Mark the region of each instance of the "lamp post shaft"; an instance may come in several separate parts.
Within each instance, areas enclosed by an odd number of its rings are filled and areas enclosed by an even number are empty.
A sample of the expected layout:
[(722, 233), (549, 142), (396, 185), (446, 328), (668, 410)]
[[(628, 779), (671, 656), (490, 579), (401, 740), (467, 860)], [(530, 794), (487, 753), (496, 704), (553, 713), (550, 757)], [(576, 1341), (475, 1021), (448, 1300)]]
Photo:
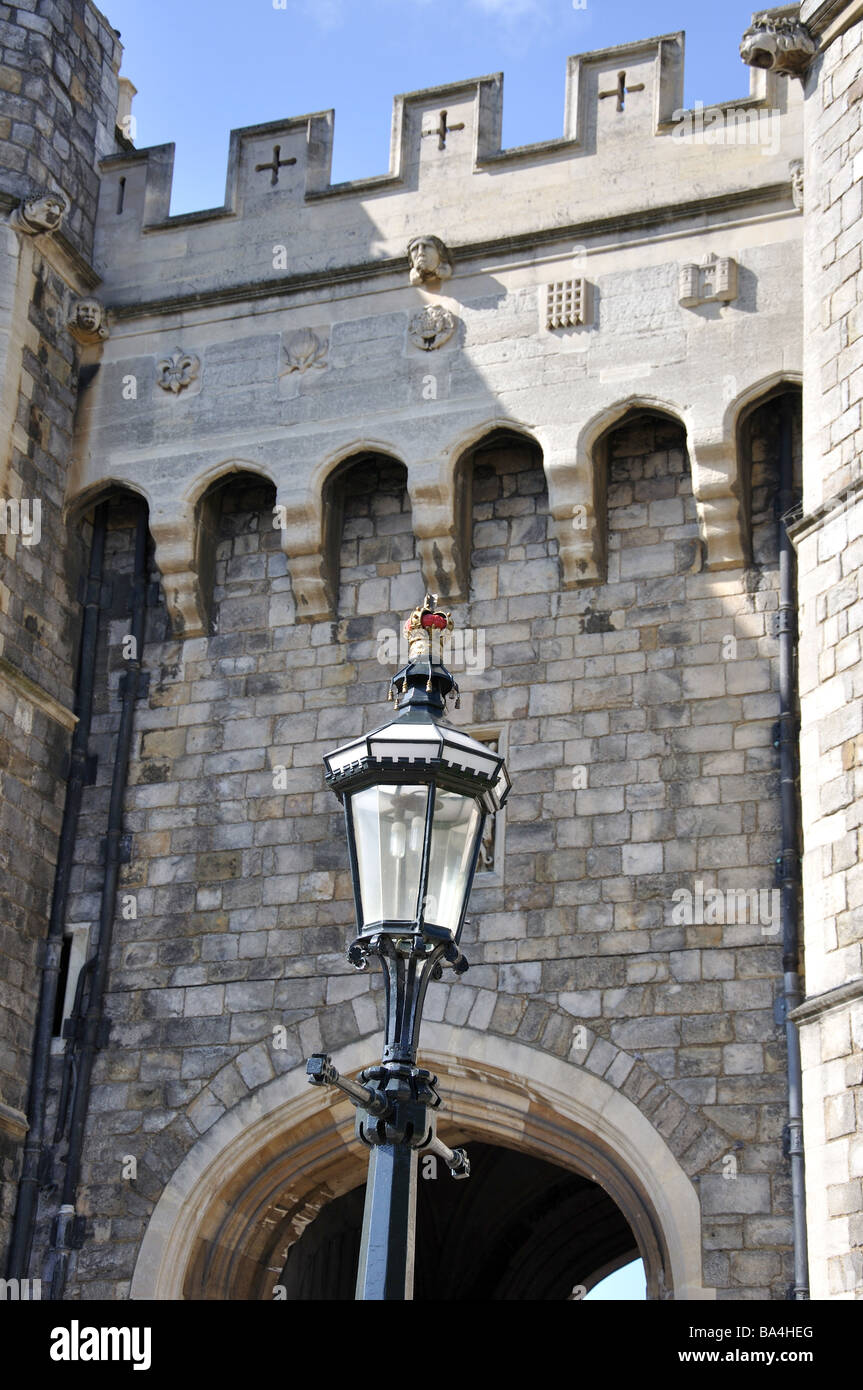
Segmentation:
[(377, 1144), (371, 1149), (356, 1291), (357, 1301), (391, 1300), (404, 1301), (413, 1299), (415, 1233), (418, 1151), (404, 1143)]

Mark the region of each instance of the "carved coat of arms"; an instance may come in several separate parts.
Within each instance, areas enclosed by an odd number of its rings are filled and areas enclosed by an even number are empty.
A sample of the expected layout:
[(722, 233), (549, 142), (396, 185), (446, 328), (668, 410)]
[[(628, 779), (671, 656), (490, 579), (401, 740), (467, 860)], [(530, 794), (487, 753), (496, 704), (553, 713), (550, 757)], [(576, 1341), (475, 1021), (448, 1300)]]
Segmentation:
[(411, 317), (409, 324), (409, 335), (414, 345), (423, 350), (428, 351), (439, 348), (451, 338), (456, 328), (456, 319), (448, 310), (438, 305), (428, 305)]

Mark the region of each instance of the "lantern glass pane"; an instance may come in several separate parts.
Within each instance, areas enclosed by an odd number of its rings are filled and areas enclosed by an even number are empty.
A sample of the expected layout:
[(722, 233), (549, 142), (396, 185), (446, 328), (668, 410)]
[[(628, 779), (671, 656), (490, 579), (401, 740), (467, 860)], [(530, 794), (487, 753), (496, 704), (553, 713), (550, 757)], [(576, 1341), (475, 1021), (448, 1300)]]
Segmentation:
[(470, 887), (469, 879), (477, 838), (480, 833), (483, 817), (480, 807), (474, 799), (439, 789), (436, 790), (432, 827), (432, 839), (425, 918), (431, 924), (442, 927), (455, 936), (459, 926), (464, 902)]
[(372, 786), (350, 797), (358, 865), (363, 921), (361, 926), (382, 921), (414, 921), (417, 916), (419, 887), (429, 790), (428, 786), (400, 785)]

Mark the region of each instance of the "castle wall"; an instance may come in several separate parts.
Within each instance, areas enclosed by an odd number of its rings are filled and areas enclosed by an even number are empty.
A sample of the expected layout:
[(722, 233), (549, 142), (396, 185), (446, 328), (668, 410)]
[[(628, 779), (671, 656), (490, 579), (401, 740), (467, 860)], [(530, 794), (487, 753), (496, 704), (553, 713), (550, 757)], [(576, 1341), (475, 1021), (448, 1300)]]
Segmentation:
[[(464, 694), (455, 722), (504, 748), (516, 787), (476, 884), (465, 942), (470, 975), (430, 989), (428, 1019), (523, 1045), (619, 1092), (667, 1144), (701, 1206), (700, 1288), (724, 1298), (783, 1298), (790, 1278), (790, 1198), (780, 1136), (787, 1113), (783, 1025), (773, 1013), (783, 965), (771, 890), (780, 843), (773, 724), (778, 714), (775, 544), (776, 418), (763, 396), (802, 377), (801, 296), (806, 256), (788, 168), (802, 150), (800, 86), (757, 71), (742, 114), (764, 118), (763, 140), (681, 138), (682, 44), (679, 35), (570, 60), (564, 139), (519, 151), (500, 150), (500, 80), (486, 79), (397, 98), (389, 174), (330, 186), (331, 112), (232, 133), (225, 207), (169, 217), (172, 149), (118, 150), (106, 135), (116, 81), (115, 40), (89, 7), (82, 10), (96, 102), (85, 124), (102, 163), (95, 239), (89, 173), (72, 189), (68, 237), (11, 238), (0, 281), (23, 367), (13, 393), (13, 485), (43, 488), (45, 541), (3, 574), (3, 654), (44, 690), (25, 764), (26, 689), (5, 700), (10, 761), (9, 858), (40, 876), (9, 999), (19, 1001), (8, 1094), (23, 1098), (32, 982), (47, 909), (73, 673), (73, 588), (88, 527), (59, 530), (62, 500), (79, 511), (118, 483), (147, 502), (161, 597), (148, 616), (149, 697), (139, 703), (125, 823), (132, 842), (115, 924), (109, 992), (110, 1042), (96, 1062), (79, 1206), (88, 1230), (68, 1287), (71, 1297), (126, 1298), (150, 1216), (186, 1154), (241, 1103), (314, 1050), (376, 1045), (382, 1002), (377, 979), (351, 975), (343, 962), (353, 911), (339, 808), (323, 784), (321, 753), (386, 717), (381, 700), (401, 623), (427, 586), (443, 594), (468, 642), (454, 670)], [(68, 927), (92, 948), (126, 616), (118, 598), (103, 627), (93, 739), (99, 769), (85, 795)], [(809, 644), (843, 645), (836, 665), (855, 660), (833, 541), (800, 539), (802, 622)], [(835, 694), (815, 697), (811, 663), (803, 680), (804, 808), (816, 805), (812, 729), (833, 731), (846, 774), (849, 738)], [(811, 979), (833, 980), (854, 953), (850, 821), (829, 872), (846, 880), (833, 957), (814, 942)], [(64, 331), (71, 295), (96, 289), (110, 310), (111, 337), (79, 354)], [(833, 1126), (849, 1122), (837, 1066), (857, 1056), (841, 1022), (818, 1073)], [(453, 260), (450, 278), (410, 282), (407, 242), (417, 234), (440, 236)], [(107, 559), (121, 598), (130, 559), (132, 503), (114, 505)], [(809, 510), (851, 479), (844, 425), (832, 427), (829, 491), (805, 474)], [(844, 1174), (833, 1192), (815, 1167), (843, 1240), (858, 1187)], [(810, 844), (851, 784), (838, 774), (806, 828)], [(570, 323), (550, 315), (549, 288), (584, 282)], [(810, 320), (806, 353), (822, 353), (827, 392), (836, 344)], [(424, 339), (415, 322), (425, 308), (448, 315), (440, 341)], [(633, 88), (622, 110), (604, 93), (625, 65)], [(49, 1195), (40, 1214), (37, 1260), (45, 1256), (54, 1209)], [(452, 129), (442, 150), (427, 134), (445, 104)], [(80, 363), (96, 369), (79, 394), (73, 447), (69, 432)], [(848, 290), (833, 284), (836, 314), (854, 331)], [(48, 824), (38, 858), (21, 811)], [(845, 1128), (829, 1141), (850, 1166), (856, 1152)], [(847, 386), (822, 407), (848, 423)], [(840, 241), (847, 191), (835, 173)], [(806, 899), (819, 892), (810, 855)]]
[[(667, 225), (643, 233), (626, 226), (591, 236), (577, 253), (562, 232), (526, 260), (502, 247), (482, 258), (456, 246), (453, 277), (429, 287), (410, 285), (406, 271), (386, 262), (373, 288), (357, 276), (283, 294), (278, 275), (263, 284), (266, 294), (185, 307), (169, 301), (161, 314), (128, 315), (115, 325), (82, 411), (72, 492), (84, 496), (108, 480), (124, 483), (146, 496), (173, 629), (195, 637), (208, 629), (199, 572), (195, 505), (209, 481), (227, 469), (250, 464), (273, 480), (284, 515), (282, 541), (302, 621), (333, 620), (334, 585), (324, 542), (323, 490), (326, 477), (352, 451), (371, 444), (406, 464), (422, 567), (428, 585), (452, 600), (463, 598), (465, 565), (454, 475), (463, 450), (495, 422), (510, 421), (539, 439), (548, 465), (550, 508), (566, 587), (602, 578), (604, 531), (591, 454), (595, 438), (636, 399), (666, 407), (686, 421), (700, 529), (710, 569), (741, 566), (746, 547), (735, 430), (742, 407), (778, 381), (797, 379), (801, 369), (799, 332), (800, 221), (786, 184), (768, 210), (716, 213), (706, 228), (699, 210), (682, 205), (671, 236)], [(710, 255), (736, 264), (737, 294), (731, 303), (680, 304), (682, 267), (700, 267)], [(585, 281), (585, 321), (555, 330), (547, 328), (548, 287), (574, 279)], [(414, 335), (415, 318), (427, 308), (449, 315), (450, 334), (429, 350)], [(316, 361), (299, 367), (291, 358), (298, 336), (309, 332), (318, 346)], [(174, 392), (159, 383), (174, 362), (190, 361), (189, 381)], [(144, 240), (139, 254), (157, 258), (159, 248), (153, 238)]]
[[(472, 633), (455, 673), (463, 690), (458, 726), (503, 738), (514, 782), (501, 849), (477, 879), (465, 935), (468, 977), (430, 987), (427, 1017), (528, 1044), (554, 1059), (608, 1080), (654, 1124), (702, 1196), (703, 1283), (723, 1297), (782, 1297), (789, 1278), (788, 1189), (781, 1147), (785, 1087), (783, 1033), (772, 1012), (782, 958), (773, 915), (724, 922), (698, 910), (698, 891), (770, 889), (779, 840), (772, 721), (775, 716), (775, 554), (759, 528), (757, 570), (717, 579), (698, 570), (698, 528), (683, 430), (671, 419), (649, 418), (613, 431), (608, 446), (609, 578), (605, 585), (579, 593), (561, 593), (542, 462), (536, 447), (516, 439), (478, 449), (472, 460), (470, 604), (457, 611)], [(149, 701), (140, 707), (126, 823), (134, 845), (122, 882), (136, 915), (117, 919), (108, 1005), (112, 1041), (97, 1063), (86, 1149), (82, 1206), (93, 1222), (69, 1292), (76, 1297), (125, 1297), (151, 1207), (182, 1155), (247, 1093), (315, 1049), (335, 1050), (365, 1036), (371, 1062), (382, 1009), (380, 977), (350, 974), (344, 961), (353, 908), (340, 808), (322, 782), (321, 753), (386, 717), (382, 697), (404, 608), (422, 586), (402, 468), (371, 457), (341, 479), (340, 599), (334, 623), (299, 624), (266, 482), (237, 480), (222, 492), (215, 553), (214, 636), (180, 642), (164, 635), (164, 612), (153, 612), (145, 664), (153, 676)], [(70, 923), (93, 921), (107, 774), (86, 795)], [(770, 493), (776, 455), (776, 424), (761, 411), (752, 429), (755, 481)], [(120, 619), (107, 632), (98, 663), (112, 689), (122, 668)], [(115, 573), (129, 567), (130, 521), (117, 513), (110, 548)], [(107, 748), (119, 713), (106, 693), (97, 708), (97, 744)], [(678, 915), (678, 888), (691, 892), (694, 921)], [(138, 1159), (135, 1182), (123, 1179), (129, 1155)]]
[[(805, 380), (804, 518), (797, 528), (800, 609), (801, 787), (803, 809), (806, 999), (798, 1013), (804, 1068), (804, 1115), (812, 1297), (863, 1299), (863, 873), (860, 866), (860, 801), (863, 754), (863, 660), (859, 636), (863, 617), (859, 576), (863, 549), (863, 501), (860, 468), (863, 341), (860, 303), (863, 73), (863, 28), (859, 22), (832, 38), (828, 33), (806, 80), (806, 258), (813, 271), (807, 282), (803, 325), (807, 349)], [(807, 5), (802, 16), (817, 25), (822, 5)]]
[[(0, 539), (0, 761), (2, 781), (0, 816), (0, 1145), (3, 1191), (0, 1201), (0, 1243), (4, 1244), (15, 1196), (20, 1147), (23, 1139), (31, 1043), (64, 796), (64, 770), (72, 727), (82, 535), (66, 525), (64, 513), (77, 395), (80, 350), (66, 327), (74, 298), (91, 293), (98, 279), (91, 265), (100, 158), (117, 148), (114, 136), (119, 50), (117, 36), (94, 6), (80, 1), (2, 8), (0, 24), (0, 500), (4, 527)], [(62, 193), (68, 207), (60, 231), (41, 233), (13, 226), (16, 202), (48, 189)]]

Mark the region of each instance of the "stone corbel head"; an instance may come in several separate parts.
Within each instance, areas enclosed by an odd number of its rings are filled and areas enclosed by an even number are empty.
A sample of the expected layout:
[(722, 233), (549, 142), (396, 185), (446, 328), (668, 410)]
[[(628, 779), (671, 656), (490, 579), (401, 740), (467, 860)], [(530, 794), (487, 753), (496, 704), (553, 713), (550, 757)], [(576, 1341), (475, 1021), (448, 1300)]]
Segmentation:
[(75, 301), (68, 323), (69, 331), (78, 342), (85, 345), (102, 343), (109, 335), (104, 308), (100, 302), (92, 297)]
[(37, 193), (25, 198), (14, 211), (10, 220), (12, 225), (27, 235), (34, 236), (44, 233), (50, 234), (58, 229), (69, 205), (64, 195), (51, 191)]
[(453, 264), (451, 255), (444, 243), (436, 236), (423, 234), (415, 237), (409, 242), (407, 250), (410, 263), (410, 281), (412, 285), (417, 285), (449, 279), (453, 272)]
[(792, 198), (795, 208), (802, 210), (804, 205), (804, 162), (801, 158), (790, 162), (789, 168)]
[(782, 76), (804, 76), (816, 50), (816, 44), (805, 25), (790, 17), (778, 17), (769, 13), (762, 13), (755, 16), (752, 23), (744, 33), (740, 45), (740, 57), (749, 66), (773, 71)]

